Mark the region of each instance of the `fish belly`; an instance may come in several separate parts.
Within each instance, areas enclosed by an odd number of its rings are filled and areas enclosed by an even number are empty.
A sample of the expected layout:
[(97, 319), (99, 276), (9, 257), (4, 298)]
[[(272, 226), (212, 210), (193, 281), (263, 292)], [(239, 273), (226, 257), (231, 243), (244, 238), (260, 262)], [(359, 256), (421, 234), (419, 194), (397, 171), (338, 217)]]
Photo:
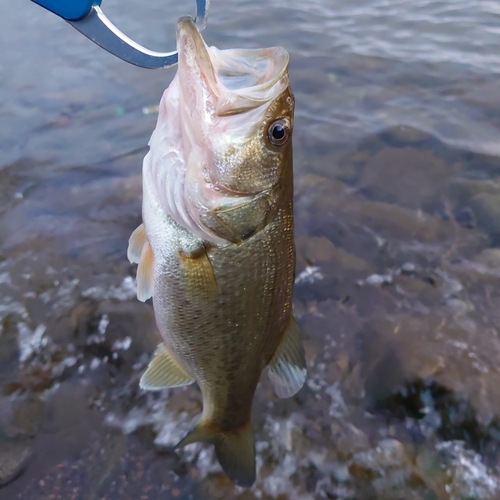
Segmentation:
[(202, 272), (213, 273), (205, 280), (199, 278), (200, 269), (183, 256), (193, 248), (203, 247), (203, 242), (173, 221), (145, 191), (143, 216), (146, 232), (154, 254), (154, 280), (153, 303), (157, 325), (167, 347), (199, 384), (203, 395), (204, 407), (203, 419), (217, 423), (219, 428), (228, 430), (246, 424), (249, 420), (253, 397), (261, 372), (277, 349), (290, 319), (294, 264), (292, 213), (291, 203), (277, 213), (276, 218), (261, 231), (241, 244), (209, 248), (207, 252), (211, 265)]

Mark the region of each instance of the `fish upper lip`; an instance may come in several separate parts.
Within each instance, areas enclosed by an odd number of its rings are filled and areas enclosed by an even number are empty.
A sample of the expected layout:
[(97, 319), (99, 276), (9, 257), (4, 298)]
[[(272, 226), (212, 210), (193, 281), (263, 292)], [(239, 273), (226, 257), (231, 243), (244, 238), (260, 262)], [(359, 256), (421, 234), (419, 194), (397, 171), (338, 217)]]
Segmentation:
[(199, 70), (215, 94), (216, 93), (218, 85), (216, 72), (211, 60), (208, 47), (204, 41), (193, 19), (188, 16), (183, 16), (178, 21), (176, 30), (177, 32), (177, 48), (179, 55), (179, 69), (184, 68), (191, 72)]
[[(198, 70), (201, 74), (217, 99), (224, 95), (226, 100), (232, 101), (231, 96), (242, 98), (254, 104), (250, 108), (259, 106), (277, 96), (268, 94), (268, 90), (275, 86), (288, 72), (289, 56), (286, 50), (281, 47), (275, 47), (256, 49), (235, 49), (211, 51), (202, 37), (193, 19), (187, 15), (179, 19), (177, 25), (177, 46), (179, 54), (179, 66), (193, 72)], [(219, 69), (224, 66), (224, 56), (231, 58), (240, 50), (248, 57), (256, 57), (260, 54), (277, 65), (271, 78), (255, 85), (238, 88), (230, 89), (225, 86), (218, 73)]]

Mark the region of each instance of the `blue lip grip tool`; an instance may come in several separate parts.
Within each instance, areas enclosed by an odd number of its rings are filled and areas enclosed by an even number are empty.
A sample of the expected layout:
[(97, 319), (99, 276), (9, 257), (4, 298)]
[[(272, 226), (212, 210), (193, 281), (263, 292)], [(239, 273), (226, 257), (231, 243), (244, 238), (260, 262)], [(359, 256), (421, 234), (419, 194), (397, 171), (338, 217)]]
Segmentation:
[[(165, 53), (152, 51), (138, 44), (124, 34), (110, 22), (103, 12), (100, 6), (102, 0), (31, 0), (64, 19), (89, 39), (112, 54), (134, 65), (151, 69), (166, 68), (177, 64), (178, 60), (177, 51)], [(204, 29), (207, 19), (210, 0), (196, 0), (196, 24), (200, 32)]]

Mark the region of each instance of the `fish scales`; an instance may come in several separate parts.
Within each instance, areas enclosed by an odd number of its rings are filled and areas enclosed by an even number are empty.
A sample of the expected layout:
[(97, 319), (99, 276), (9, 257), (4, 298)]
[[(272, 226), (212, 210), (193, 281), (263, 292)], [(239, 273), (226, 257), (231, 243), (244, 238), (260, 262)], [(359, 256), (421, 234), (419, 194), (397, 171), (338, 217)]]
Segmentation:
[(180, 18), (178, 25), (179, 68), (176, 76), (162, 98), (158, 120), (143, 167), (143, 224), (133, 232), (129, 242), (128, 258), (137, 264), (138, 298), (145, 301), (152, 296), (156, 322), (163, 340), (140, 382), (142, 389), (156, 390), (187, 385), (196, 381), (202, 393), (203, 410), (199, 423), (177, 446), (199, 441), (213, 444), (218, 459), (229, 478), (243, 486), (250, 486), (255, 480), (255, 447), (251, 414), (253, 397), (262, 372), (265, 368), (278, 397), (290, 397), (302, 387), (306, 374), (304, 352), (292, 311), (295, 252), (293, 238), (293, 163), (291, 141), (294, 101), (288, 80), (288, 54), (281, 48), (221, 51), (207, 47), (190, 18)]
[[(236, 427), (245, 424), (248, 417), (254, 392), (262, 371), (273, 355), (287, 326), (290, 314), (294, 256), (291, 195), (288, 201), (279, 211), (274, 221), (252, 238), (242, 244), (210, 249), (209, 256), (213, 267), (218, 289), (218, 295), (210, 297), (201, 296), (188, 286), (179, 253), (186, 239), (192, 239), (195, 244), (200, 242), (168, 217), (163, 218), (161, 232), (166, 235), (159, 256), (155, 255), (155, 279), (153, 301), (157, 321), (163, 325), (167, 344), (184, 362), (187, 369), (198, 382), (204, 397), (204, 419), (228, 421), (232, 419)], [(238, 402), (246, 410), (241, 412), (236, 409)]]

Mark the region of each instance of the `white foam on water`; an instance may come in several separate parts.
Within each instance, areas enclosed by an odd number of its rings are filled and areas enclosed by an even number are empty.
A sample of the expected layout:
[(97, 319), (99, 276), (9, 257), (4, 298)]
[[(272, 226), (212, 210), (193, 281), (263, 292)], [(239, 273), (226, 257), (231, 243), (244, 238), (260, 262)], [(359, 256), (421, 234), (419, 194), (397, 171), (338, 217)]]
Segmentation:
[(307, 283), (310, 284), (324, 279), (324, 276), (321, 271), (319, 266), (308, 266), (300, 273), (299, 273), (295, 280), (295, 284)]
[(466, 449), (464, 441), (448, 441), (436, 444), (436, 449), (449, 461), (450, 467), (448, 472), (451, 478), (451, 482), (448, 486), (451, 500), (460, 500), (463, 498), (471, 498), (483, 500), (495, 500), (499, 498), (500, 494), (500, 479), (491, 472), (482, 461), (481, 456), (472, 450)]
[(22, 363), (26, 362), (32, 355), (39, 352), (46, 343), (47, 339), (44, 339), (44, 335), (46, 331), (46, 326), (42, 324), (38, 325), (34, 330), (30, 329), (27, 324), (23, 322), (19, 322), (17, 325), (18, 333), (18, 338), (19, 360)]
[(123, 279), (121, 284), (117, 286), (112, 286), (108, 288), (97, 286), (92, 287), (82, 292), (82, 297), (95, 299), (96, 300), (108, 300), (112, 299), (122, 301), (130, 300), (136, 297), (137, 291), (136, 282), (132, 277), (128, 276)]
[(5, 284), (10, 285), (12, 284), (10, 274), (7, 272), (2, 272), (4, 273), (0, 273), (0, 285)]
[(126, 351), (131, 347), (132, 343), (132, 337), (128, 336), (121, 340), (117, 340), (113, 343), (112, 350), (115, 351), (121, 350), (122, 351)]
[(110, 322), (109, 318), (107, 314), (103, 314), (99, 322), (97, 330), (99, 335), (104, 336), (107, 328), (108, 327)]

